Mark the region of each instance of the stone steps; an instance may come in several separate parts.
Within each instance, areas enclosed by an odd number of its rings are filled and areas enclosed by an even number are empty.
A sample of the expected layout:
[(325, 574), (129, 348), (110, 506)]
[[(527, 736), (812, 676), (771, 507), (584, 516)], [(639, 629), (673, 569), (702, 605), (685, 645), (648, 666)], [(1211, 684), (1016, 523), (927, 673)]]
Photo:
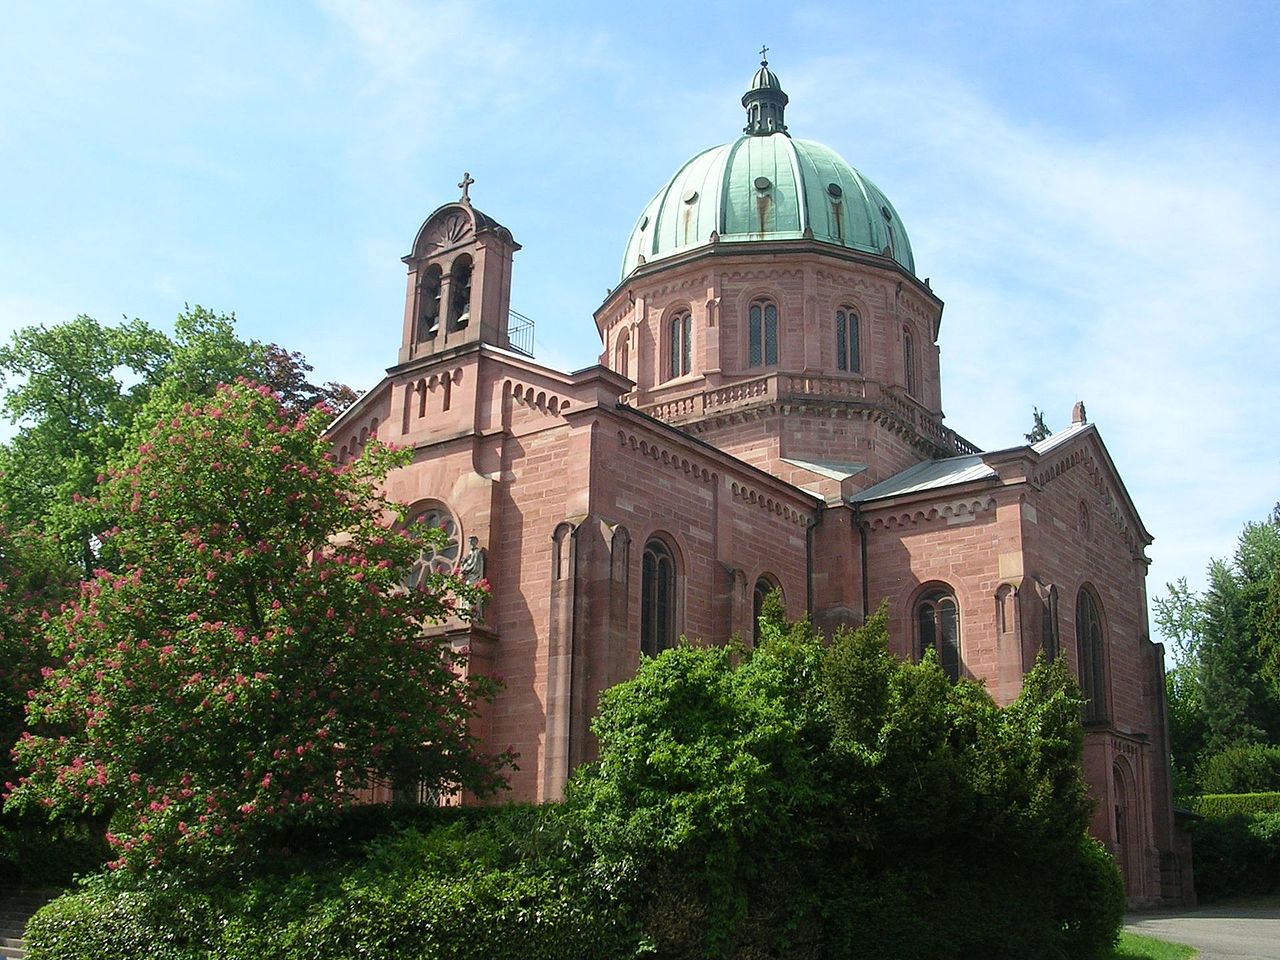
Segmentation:
[(27, 922), (40, 908), (64, 891), (53, 889), (26, 889), (0, 888), (0, 960), (21, 960), (26, 956), (23, 938)]

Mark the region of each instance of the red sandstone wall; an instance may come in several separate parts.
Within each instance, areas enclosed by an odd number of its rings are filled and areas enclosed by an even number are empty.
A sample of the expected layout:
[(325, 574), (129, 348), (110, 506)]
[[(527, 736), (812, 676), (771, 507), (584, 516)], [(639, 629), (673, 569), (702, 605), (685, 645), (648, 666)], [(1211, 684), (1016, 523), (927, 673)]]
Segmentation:
[(997, 593), (1002, 585), (1018, 577), (1022, 545), (1016, 497), (1003, 490), (977, 488), (967, 495), (945, 490), (930, 504), (868, 509), (868, 561), (871, 608), (888, 600), (891, 643), (897, 655), (914, 660), (916, 643), (912, 609), (925, 584), (945, 584), (954, 592), (959, 612), (961, 653), (965, 674), (984, 683), (999, 703), (1015, 698), (1021, 686), (1021, 651), (1015, 623), (1006, 619), (1006, 631), (998, 630)]

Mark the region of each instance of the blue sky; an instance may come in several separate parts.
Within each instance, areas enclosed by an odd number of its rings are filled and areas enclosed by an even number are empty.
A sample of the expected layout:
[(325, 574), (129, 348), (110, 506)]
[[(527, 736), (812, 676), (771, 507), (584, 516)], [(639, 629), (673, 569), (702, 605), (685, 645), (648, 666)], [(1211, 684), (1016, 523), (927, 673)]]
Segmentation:
[(590, 315), (617, 279), (624, 243), (643, 205), (689, 155), (739, 134), (742, 94), (763, 42), (792, 100), (787, 119), (794, 135), (830, 144), (888, 193), (909, 229), (919, 271), (947, 303), (942, 330), (944, 406), (951, 426), (989, 449), (1019, 442), (1036, 404), (1061, 429), (1075, 400), (1084, 399), (1153, 534), (1151, 593), (1181, 574), (1199, 583), (1208, 557), (1229, 554), (1242, 523), (1265, 516), (1280, 495), (1280, 457), (1274, 439), (1280, 364), (1280, 63), (1278, 3), (895, 3), (891, 4), (358, 2), (272, 3), (185, 2), (15, 4), (0, 35), (0, 337), (27, 323), (56, 323), (83, 312), (109, 322), (125, 315), (167, 325), (186, 301), (237, 314), (244, 334), (305, 351), (320, 377), (369, 388), (396, 356), (404, 290), (403, 256), (423, 218), (458, 193), (455, 183), (469, 169), (475, 203), (509, 227), (519, 241), (512, 306), (536, 320), (538, 359), (572, 369), (593, 363), (599, 348)]

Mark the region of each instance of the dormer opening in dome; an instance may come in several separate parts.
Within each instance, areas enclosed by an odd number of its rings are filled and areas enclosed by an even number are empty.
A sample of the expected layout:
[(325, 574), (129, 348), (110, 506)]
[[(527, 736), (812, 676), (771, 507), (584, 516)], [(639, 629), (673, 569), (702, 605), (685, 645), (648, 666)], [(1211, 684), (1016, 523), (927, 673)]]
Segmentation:
[[(686, 422), (749, 396), (777, 403), (783, 394), (808, 391), (866, 411), (892, 405), (937, 438), (943, 437), (937, 338), (943, 304), (917, 276), (907, 231), (886, 195), (828, 146), (792, 136), (784, 120), (789, 96), (764, 58), (741, 99), (748, 120), (742, 137), (701, 152), (682, 165), (642, 212), (625, 250), (622, 280), (595, 315), (602, 342), (601, 362), (635, 382), (629, 401), (663, 418)], [(748, 383), (739, 393), (720, 395), (721, 386)], [(625, 371), (617, 366), (620, 355), (627, 358)]]

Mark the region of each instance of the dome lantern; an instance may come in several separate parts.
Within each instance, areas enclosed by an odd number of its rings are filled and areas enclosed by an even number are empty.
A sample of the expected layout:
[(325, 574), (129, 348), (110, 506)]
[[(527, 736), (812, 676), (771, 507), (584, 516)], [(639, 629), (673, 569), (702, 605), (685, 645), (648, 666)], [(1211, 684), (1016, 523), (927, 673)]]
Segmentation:
[(782, 90), (779, 79), (768, 67), (766, 56), (768, 48), (764, 46), (761, 50), (761, 64), (741, 102), (747, 113), (747, 124), (744, 128), (744, 133), (750, 136), (765, 136), (777, 133), (787, 134), (787, 129), (784, 120), (784, 111), (790, 97)]

